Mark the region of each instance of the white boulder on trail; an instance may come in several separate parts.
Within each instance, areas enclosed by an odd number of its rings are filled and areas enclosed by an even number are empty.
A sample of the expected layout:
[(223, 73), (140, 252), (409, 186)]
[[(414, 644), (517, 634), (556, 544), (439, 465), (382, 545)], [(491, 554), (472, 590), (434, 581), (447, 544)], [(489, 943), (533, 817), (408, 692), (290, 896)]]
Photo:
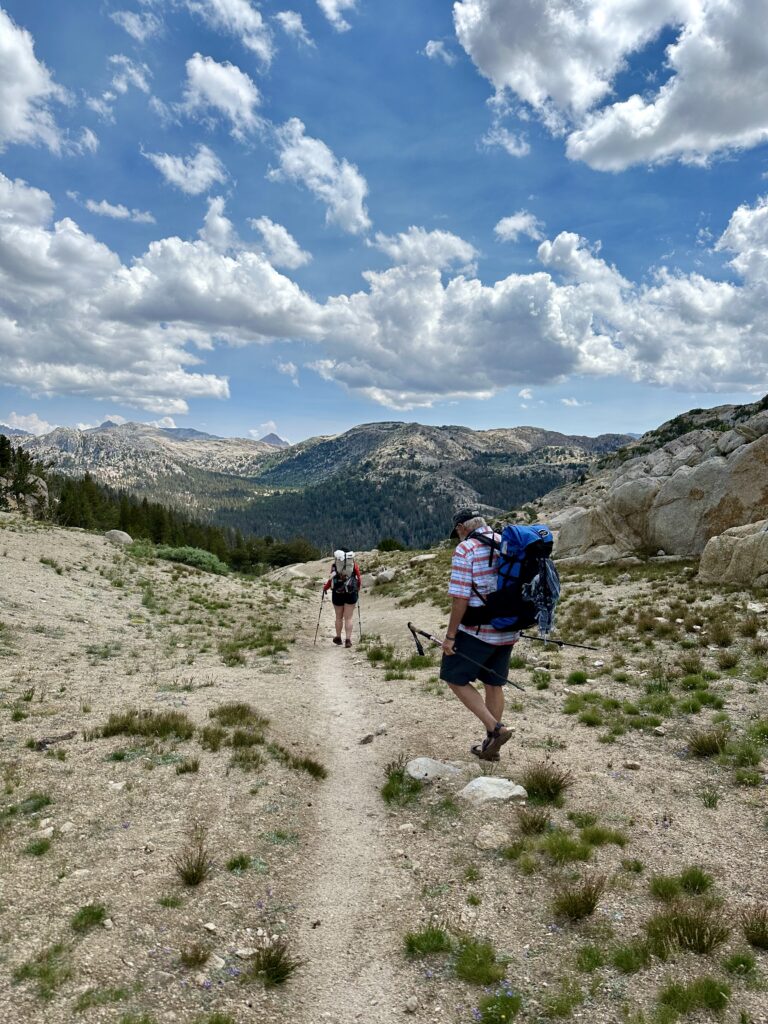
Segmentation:
[(474, 779), (458, 793), (458, 796), (476, 806), (480, 806), (491, 801), (510, 802), (520, 803), (526, 801), (528, 796), (527, 791), (521, 786), (507, 779), (488, 776), (481, 776)]
[(461, 774), (461, 769), (449, 764), (435, 760), (431, 758), (422, 756), (409, 761), (406, 766), (406, 773), (412, 778), (427, 782), (454, 777)]

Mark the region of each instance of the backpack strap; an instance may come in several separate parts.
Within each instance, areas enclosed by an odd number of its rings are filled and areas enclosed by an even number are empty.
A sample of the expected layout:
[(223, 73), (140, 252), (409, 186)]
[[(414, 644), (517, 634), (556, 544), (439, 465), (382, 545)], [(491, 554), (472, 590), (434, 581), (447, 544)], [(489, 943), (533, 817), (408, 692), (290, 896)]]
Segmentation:
[(495, 552), (500, 551), (501, 547), (501, 542), (495, 540), (495, 536), (492, 530), (490, 535), (480, 533), (479, 530), (475, 530), (467, 536), (466, 540), (475, 539), (485, 546), (489, 548), (488, 566), (491, 567), (493, 563), (493, 557)]

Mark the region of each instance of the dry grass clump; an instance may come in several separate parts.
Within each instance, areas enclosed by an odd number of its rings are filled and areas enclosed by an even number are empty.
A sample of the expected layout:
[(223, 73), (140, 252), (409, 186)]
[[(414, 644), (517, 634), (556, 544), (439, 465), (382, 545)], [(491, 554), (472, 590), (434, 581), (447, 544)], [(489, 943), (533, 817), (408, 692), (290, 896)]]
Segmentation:
[(556, 915), (571, 921), (578, 921), (593, 914), (606, 888), (607, 880), (604, 875), (596, 875), (582, 878), (576, 882), (564, 884), (554, 898), (552, 906)]
[(573, 776), (570, 770), (561, 768), (547, 761), (543, 761), (527, 768), (522, 774), (521, 783), (528, 793), (528, 798), (532, 803), (559, 805), (563, 799), (563, 795), (573, 784)]
[(551, 827), (551, 821), (548, 813), (544, 808), (522, 808), (517, 811), (517, 818), (521, 833), (525, 836), (546, 833)]
[(193, 723), (185, 713), (175, 710), (159, 712), (148, 710), (128, 709), (127, 711), (111, 713), (105, 725), (93, 731), (86, 738), (106, 738), (119, 735), (139, 736), (149, 738), (167, 739), (173, 737), (182, 740), (190, 740), (196, 731)]
[(244, 702), (229, 702), (218, 706), (209, 712), (209, 717), (225, 728), (240, 728), (263, 729), (269, 725), (269, 719), (261, 715), (250, 705)]
[(178, 876), (183, 883), (191, 888), (199, 885), (209, 877), (213, 867), (207, 842), (207, 831), (202, 825), (195, 825), (192, 830), (187, 844), (181, 852), (171, 859)]
[(699, 954), (708, 954), (724, 943), (730, 934), (732, 928), (722, 920), (722, 914), (711, 906), (699, 904), (688, 904), (676, 906), (652, 917), (646, 922), (645, 928), (648, 938), (656, 949), (669, 949), (675, 946)]
[(241, 981), (246, 982), (257, 980), (261, 981), (266, 989), (284, 984), (302, 964), (301, 960), (292, 956), (289, 951), (287, 939), (282, 938), (267, 945), (258, 950), (256, 954), (249, 963), (248, 968), (241, 976)]
[(688, 740), (688, 750), (691, 755), (700, 758), (713, 756), (723, 753), (729, 743), (730, 733), (727, 726), (721, 726), (711, 729), (701, 729), (692, 731)]
[(740, 922), (743, 933), (748, 942), (755, 947), (764, 950), (768, 950), (768, 904), (766, 905), (755, 905), (742, 912)]

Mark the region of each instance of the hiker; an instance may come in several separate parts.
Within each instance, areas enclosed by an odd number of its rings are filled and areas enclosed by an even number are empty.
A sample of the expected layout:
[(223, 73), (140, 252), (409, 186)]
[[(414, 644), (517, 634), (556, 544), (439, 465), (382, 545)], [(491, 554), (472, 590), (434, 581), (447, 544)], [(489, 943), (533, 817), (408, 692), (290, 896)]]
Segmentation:
[(344, 647), (352, 648), (352, 639), (354, 608), (358, 601), (361, 584), (361, 575), (355, 560), (354, 552), (340, 549), (334, 552), (334, 557), (329, 578), (322, 588), (324, 593), (330, 589), (335, 613), (335, 624), (336, 634), (332, 642), (337, 645), (342, 645), (342, 624), (345, 632)]
[[(498, 761), (500, 747), (510, 739), (513, 732), (502, 723), (504, 703), (503, 681), (507, 677), (512, 649), (521, 634), (514, 630), (498, 630), (489, 624), (470, 627), (462, 624), (468, 609), (483, 607), (482, 595), (487, 595), (496, 589), (497, 579), (498, 552), (476, 538), (480, 534), (498, 542), (499, 538), (476, 509), (463, 508), (454, 513), (451, 537), (459, 540), (453, 556), (448, 592), (453, 601), (447, 630), (443, 643), (440, 676), (459, 699), (486, 727), (486, 738), (470, 748), (480, 760)], [(484, 684), (485, 699), (471, 684), (476, 679)]]

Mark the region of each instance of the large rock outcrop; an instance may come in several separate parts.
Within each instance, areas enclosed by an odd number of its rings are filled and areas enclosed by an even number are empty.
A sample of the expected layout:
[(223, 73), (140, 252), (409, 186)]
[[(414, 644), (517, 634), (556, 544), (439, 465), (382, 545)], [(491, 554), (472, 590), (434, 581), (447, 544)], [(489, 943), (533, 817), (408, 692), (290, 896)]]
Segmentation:
[(668, 555), (699, 556), (709, 540), (727, 530), (763, 519), (768, 513), (768, 410), (762, 410), (728, 429), (695, 429), (595, 477), (580, 496), (580, 504), (568, 506), (552, 519), (553, 526), (559, 529), (557, 553), (561, 560), (588, 562), (608, 562), (634, 555), (654, 555), (660, 550)]
[(743, 526), (731, 528), (708, 541), (701, 557), (699, 578), (704, 582), (768, 587), (768, 518), (764, 520)]

